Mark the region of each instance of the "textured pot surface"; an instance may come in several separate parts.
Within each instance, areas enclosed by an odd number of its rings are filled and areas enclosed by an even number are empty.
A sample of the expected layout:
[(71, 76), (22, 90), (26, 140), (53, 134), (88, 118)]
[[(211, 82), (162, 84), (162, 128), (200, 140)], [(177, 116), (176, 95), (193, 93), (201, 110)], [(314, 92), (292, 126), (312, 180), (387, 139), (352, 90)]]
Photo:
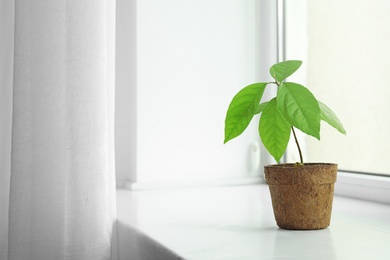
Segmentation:
[(285, 229), (294, 229), (303, 230), (322, 229), (328, 227), (330, 223), (333, 199), (334, 185), (337, 175), (337, 164), (315, 163), (308, 163), (303, 166), (296, 166), (293, 164), (282, 164), (265, 166), (265, 177), (270, 189), (273, 208), (276, 222), (279, 227)]

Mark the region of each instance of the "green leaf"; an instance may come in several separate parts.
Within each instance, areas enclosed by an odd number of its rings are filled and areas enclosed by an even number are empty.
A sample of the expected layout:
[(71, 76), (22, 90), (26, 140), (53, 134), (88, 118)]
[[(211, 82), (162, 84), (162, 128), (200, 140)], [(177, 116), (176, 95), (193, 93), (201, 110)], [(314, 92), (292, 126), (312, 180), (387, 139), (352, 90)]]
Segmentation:
[(346, 132), (341, 122), (333, 111), (327, 106), (323, 103), (319, 101), (318, 101), (320, 108), (321, 111), (320, 116), (322, 120), (326, 122), (333, 127), (343, 134), (346, 134)]
[(259, 133), (262, 141), (264, 145), (268, 151), (274, 158), (278, 163), (283, 155), (287, 147), (290, 137), (291, 129), (291, 125), (283, 116), (279, 110), (276, 103), (276, 98), (274, 98), (268, 102), (262, 113), (259, 124)]
[(277, 104), (279, 109), (288, 122), (305, 133), (314, 137), (320, 140), (320, 108), (318, 102), (312, 93), (308, 89), (303, 86), (299, 84), (288, 82), (283, 82), (279, 87), (277, 95)]
[(262, 112), (268, 103), (269, 102), (264, 102), (260, 104), (259, 104), (255, 112), (255, 114), (258, 114)]
[(225, 136), (224, 143), (238, 136), (246, 129), (255, 113), (262, 96), (265, 88), (268, 83), (256, 83), (245, 87), (236, 94), (233, 98), (228, 108), (225, 120)]
[(271, 76), (278, 82), (281, 82), (291, 75), (301, 66), (302, 62), (303, 61), (297, 60), (288, 60), (290, 61), (286, 61), (277, 63), (270, 68), (270, 72)]

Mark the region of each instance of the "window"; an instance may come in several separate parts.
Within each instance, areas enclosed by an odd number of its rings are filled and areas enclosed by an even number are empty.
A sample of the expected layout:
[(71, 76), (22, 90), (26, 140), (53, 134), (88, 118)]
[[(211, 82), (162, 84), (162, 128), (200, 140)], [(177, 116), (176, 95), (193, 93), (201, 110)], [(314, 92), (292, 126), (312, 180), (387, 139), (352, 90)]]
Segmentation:
[[(294, 54), (304, 54), (306, 65), (302, 76), (306, 78), (306, 84), (314, 94), (333, 109), (343, 123), (347, 131), (347, 135), (343, 136), (324, 123), (321, 127), (321, 142), (309, 137), (304, 137), (305, 143), (306, 157), (308, 161), (338, 162), (340, 171), (345, 173), (339, 174), (339, 193), (386, 202), (390, 201), (383, 198), (389, 196), (390, 186), (389, 178), (384, 178), (379, 176), (390, 176), (390, 167), (387, 161), (390, 155), (390, 139), (388, 132), (390, 125), (390, 104), (387, 100), (390, 96), (390, 90), (387, 85), (387, 78), (390, 73), (390, 68), (387, 63), (390, 57), (390, 52), (388, 48), (390, 41), (390, 29), (384, 25), (389, 23), (390, 19), (386, 13), (390, 6), (388, 1), (376, 1), (375, 4), (367, 0), (351, 1), (314, 1), (300, 0), (293, 3), (286, 2), (286, 55), (288, 59), (300, 58)], [(288, 154), (296, 152), (293, 150)]]
[(250, 125), (251, 129), (238, 139), (223, 146), (224, 118), (228, 104), (235, 93), (244, 86), (260, 80), (267, 80), (267, 73), (259, 74), (259, 71), (267, 72), (269, 66), (276, 61), (275, 29), (276, 15), (274, 1), (240, 0), (195, 0), (191, 1), (171, 0), (126, 1), (117, 0), (117, 37), (116, 144), (117, 178), (119, 182), (128, 181), (132, 183), (206, 181), (246, 179), (259, 179), (262, 171), (260, 164), (269, 159), (265, 152), (261, 154), (256, 124)]
[[(341, 138), (332, 134), (326, 128), (324, 135), (325, 145), (320, 153), (316, 152), (312, 154), (314, 158), (326, 153), (328, 159), (340, 158), (340, 168), (346, 170), (385, 174), (390, 175), (390, 165), (386, 162), (390, 156), (390, 138), (388, 130), (390, 126), (390, 103), (388, 99), (390, 95), (390, 89), (388, 83), (390, 51), (388, 47), (390, 43), (390, 29), (386, 26), (390, 21), (387, 11), (390, 7), (390, 2), (377, 0), (374, 5), (371, 1), (359, 0), (361, 1), (327, 1), (327, 3), (308, 3), (309, 21), (308, 25), (309, 41), (309, 66), (314, 68), (308, 73), (308, 83), (314, 85), (316, 91), (328, 100), (332, 100), (336, 109), (345, 123), (346, 129), (350, 129), (346, 138)], [(327, 90), (330, 85), (334, 86), (335, 91), (333, 96)], [(338, 149), (333, 149), (334, 143), (338, 144)], [(313, 142), (309, 141), (308, 146), (312, 146)], [(331, 141), (327, 142), (326, 138)]]
[[(385, 12), (389, 3), (380, 0), (374, 7), (366, 0), (342, 2), (312, 3), (306, 0), (288, 1), (222, 0), (211, 1), (203, 0), (191, 1), (169, 0), (163, 2), (155, 0), (133, 1), (117, 0), (117, 88), (116, 137), (117, 180), (121, 183), (128, 181), (132, 183), (185, 181), (211, 181), (258, 178), (262, 172), (262, 166), (274, 162), (259, 143), (256, 124), (251, 124), (249, 131), (226, 145), (222, 145), (225, 110), (231, 98), (241, 87), (256, 81), (269, 80), (267, 73), (269, 66), (281, 59), (303, 59), (304, 65), (290, 80), (304, 83), (338, 114), (348, 132), (346, 137), (324, 124), (322, 128), (322, 138), (321, 143), (304, 135), (299, 136), (307, 161), (319, 161), (338, 162), (340, 170), (375, 173), (385, 175), (390, 173), (390, 169), (386, 164), (390, 143), (386, 130), (390, 124), (387, 114), (389, 106), (385, 99), (390, 94), (385, 83), (388, 68), (385, 63), (389, 54), (386, 47), (390, 41), (387, 27), (378, 25), (387, 23)], [(286, 162), (298, 161), (295, 143), (288, 147)], [(285, 25), (286, 30), (281, 33), (277, 26)]]
[[(386, 64), (390, 57), (388, 46), (390, 42), (390, 29), (383, 25), (390, 21), (386, 13), (390, 6), (389, 1), (377, 1), (374, 6), (370, 1), (362, 0), (358, 1), (345, 1), (307, 2), (307, 84), (317, 97), (321, 97), (337, 113), (347, 129), (347, 136), (341, 135), (325, 124), (322, 127), (322, 139), (320, 143), (312, 138), (306, 138), (309, 161), (326, 160), (330, 162), (339, 162), (340, 169), (361, 172), (384, 174), (390, 174), (390, 167), (386, 161), (390, 156), (390, 139), (388, 132), (390, 125), (390, 118), (387, 114), (390, 110), (390, 104), (387, 100), (390, 95), (390, 90), (387, 86), (387, 78), (390, 73), (390, 67)], [(291, 13), (289, 19), (302, 19), (300, 15)], [(292, 31), (289, 37), (295, 37)]]

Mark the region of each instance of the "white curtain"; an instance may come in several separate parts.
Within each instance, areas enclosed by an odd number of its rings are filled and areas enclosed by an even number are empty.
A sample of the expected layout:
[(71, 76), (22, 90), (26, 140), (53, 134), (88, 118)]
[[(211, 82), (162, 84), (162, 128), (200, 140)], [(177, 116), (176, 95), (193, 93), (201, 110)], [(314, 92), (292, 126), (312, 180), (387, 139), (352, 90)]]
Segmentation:
[(0, 5), (0, 56), (1, 82), (0, 103), (0, 171), (0, 260), (34, 260), (79, 259), (91, 260), (116, 259), (114, 223), (115, 218), (114, 141), (113, 137), (115, 13), (115, 0), (1, 0)]

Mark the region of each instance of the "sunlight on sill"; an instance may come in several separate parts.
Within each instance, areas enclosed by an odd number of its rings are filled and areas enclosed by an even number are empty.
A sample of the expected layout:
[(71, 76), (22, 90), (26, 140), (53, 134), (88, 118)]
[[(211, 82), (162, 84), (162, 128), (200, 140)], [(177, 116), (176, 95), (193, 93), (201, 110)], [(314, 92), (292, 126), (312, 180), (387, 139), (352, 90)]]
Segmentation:
[[(122, 190), (117, 190), (118, 212), (118, 220), (121, 224), (121, 229), (119, 233), (120, 247), (123, 255), (142, 254), (147, 259), (163, 252), (167, 255), (167, 259), (197, 259), (224, 259), (228, 258), (237, 259), (270, 259), (289, 256), (293, 259), (390, 259), (390, 252), (387, 245), (390, 238), (390, 209), (389, 205), (335, 196), (333, 210), (331, 226), (327, 229), (315, 231), (288, 231), (280, 229), (275, 225), (268, 188), (264, 183), (257, 185), (216, 187), (185, 189), (136, 191)], [(130, 250), (128, 243), (135, 243), (136, 240), (137, 248)]]

